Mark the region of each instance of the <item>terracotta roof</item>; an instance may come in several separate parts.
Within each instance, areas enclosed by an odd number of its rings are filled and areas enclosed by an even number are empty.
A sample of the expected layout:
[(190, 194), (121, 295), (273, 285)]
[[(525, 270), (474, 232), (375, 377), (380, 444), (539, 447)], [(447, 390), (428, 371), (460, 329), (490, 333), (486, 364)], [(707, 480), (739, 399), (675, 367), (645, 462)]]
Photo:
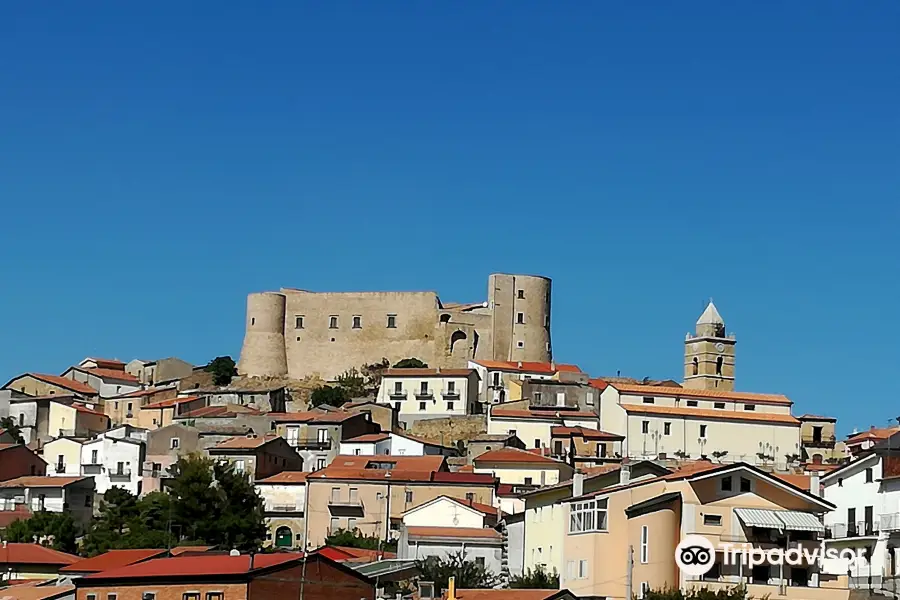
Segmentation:
[(880, 428), (873, 427), (868, 430), (853, 434), (848, 437), (846, 441), (847, 444), (853, 444), (862, 442), (868, 440), (881, 440), (889, 437), (900, 430), (900, 427)]
[[(567, 590), (551, 589), (456, 589), (455, 594), (456, 600), (548, 600), (557, 596), (561, 596), (566, 594)], [(442, 597), (446, 599), (446, 591)]]
[(57, 375), (28, 372), (22, 376), (29, 376), (44, 382), (85, 395), (97, 395), (98, 391), (86, 384), (63, 377)]
[(551, 429), (551, 437), (582, 437), (586, 439), (599, 440), (606, 440), (613, 441), (624, 440), (624, 436), (593, 429), (581, 427), (571, 427), (553, 426)]
[(491, 409), (491, 417), (538, 419), (553, 419), (558, 420), (567, 419), (582, 420), (589, 419), (593, 420), (600, 419), (596, 413), (588, 412), (553, 409), (529, 409), (503, 408), (502, 405), (494, 405)]
[(619, 383), (611, 383), (612, 387), (616, 388), (620, 393), (659, 396), (669, 396), (689, 398), (712, 399), (721, 399), (754, 403), (767, 404), (789, 405), (793, 404), (786, 396), (778, 394), (765, 394), (699, 389), (691, 389), (679, 387), (672, 387)]
[(181, 397), (172, 398), (149, 404), (139, 407), (141, 409), (159, 409), (173, 407), (188, 402), (192, 402), (201, 398), (198, 396), (187, 396)]
[(374, 433), (364, 434), (344, 441), (341, 443), (372, 443), (386, 440), (391, 438), (388, 433), (381, 432), (383, 433)]
[(242, 436), (235, 436), (220, 442), (213, 447), (207, 450), (210, 451), (220, 449), (256, 449), (278, 438), (278, 436), (268, 434), (260, 436), (253, 434)]
[(605, 380), (598, 378), (589, 379), (588, 383), (590, 386), (600, 390), (604, 390), (609, 385)]
[(707, 419), (718, 419), (746, 421), (778, 423), (790, 425), (799, 425), (799, 420), (788, 414), (774, 414), (742, 411), (690, 408), (635, 404), (621, 404), (620, 406), (630, 413), (668, 415), (700, 418)]
[(122, 370), (111, 369), (107, 368), (91, 368), (71, 367), (74, 369), (88, 373), (104, 379), (113, 379), (121, 381), (127, 381), (135, 383), (139, 382), (138, 378), (135, 376)]
[(349, 413), (341, 411), (334, 411), (330, 412), (304, 411), (305, 412), (283, 413), (268, 413), (268, 416), (272, 417), (276, 423), (289, 423), (293, 422), (302, 423), (308, 423), (312, 422), (326, 424), (330, 423), (337, 424), (356, 417), (362, 413)]
[(275, 553), (273, 554), (258, 554), (253, 557), (254, 563), (251, 572), (249, 555), (234, 556), (214, 554), (151, 559), (147, 561), (112, 569), (86, 576), (85, 580), (98, 579), (142, 579), (156, 577), (243, 575), (262, 569), (302, 559), (302, 553)]
[(774, 473), (773, 475), (777, 478), (796, 487), (809, 492), (811, 476), (803, 474), (782, 474)]
[(59, 573), (97, 573), (103, 571), (122, 567), (164, 555), (167, 550), (157, 549), (125, 549), (121, 550), (112, 550), (96, 556), (74, 562), (61, 569)]
[(8, 527), (13, 522), (19, 520), (23, 521), (31, 518), (32, 514), (27, 505), (21, 504), (20, 505), (16, 505), (14, 510), (8, 510), (0, 511), (0, 529)]
[(81, 413), (94, 415), (97, 416), (106, 417), (105, 413), (98, 411), (92, 409), (81, 403), (73, 402), (71, 405), (76, 411)]
[(396, 553), (392, 552), (380, 551), (372, 549), (357, 548), (338, 546), (325, 546), (316, 550), (316, 554), (320, 554), (337, 562), (356, 562), (360, 561), (373, 562), (379, 559), (392, 559), (396, 558)]
[(68, 477), (42, 476), (24, 476), (4, 481), (0, 481), (0, 488), (23, 488), (46, 487), (50, 488), (57, 487), (65, 487), (74, 483), (90, 479), (90, 477), (82, 477), (78, 476)]
[(424, 527), (416, 526), (407, 528), (408, 537), (430, 537), (471, 539), (472, 538), (501, 540), (501, 535), (498, 531), (488, 528), (439, 527)]
[(686, 479), (705, 472), (722, 469), (727, 465), (715, 464), (705, 461), (694, 461), (683, 465), (677, 471), (665, 475), (632, 481), (622, 484), (606, 487), (601, 489), (584, 495), (578, 498), (593, 497), (598, 496), (617, 491), (634, 487), (662, 481), (676, 481)]
[(83, 363), (89, 361), (93, 362), (97, 364), (99, 368), (107, 368), (117, 370), (124, 370), (126, 363), (122, 361), (116, 359), (112, 359), (98, 358), (88, 357), (81, 362)]
[(187, 553), (207, 552), (214, 547), (212, 546), (179, 546), (171, 549), (169, 552), (172, 556), (178, 556)]
[(283, 471), (279, 473), (257, 481), (258, 484), (296, 484), (305, 483), (310, 472), (298, 471)]
[(58, 551), (33, 543), (17, 543), (9, 542), (0, 552), (0, 564), (30, 564), (53, 565), (69, 565), (82, 559), (78, 556)]
[(526, 464), (537, 464), (557, 466), (566, 465), (560, 461), (538, 454), (532, 452), (511, 447), (504, 447), (494, 450), (490, 450), (478, 456), (474, 460), (475, 463), (493, 463)]
[(26, 582), (21, 585), (14, 585), (0, 589), (0, 600), (51, 600), (65, 596), (74, 597), (75, 586), (70, 584), (66, 585), (39, 585), (43, 580), (36, 581), (32, 580)]
[(473, 369), (441, 369), (419, 368), (391, 368), (383, 371), (383, 377), (467, 377), (476, 371)]
[(495, 370), (547, 374), (553, 374), (559, 372), (571, 372), (578, 373), (582, 372), (578, 366), (570, 364), (561, 364), (546, 362), (528, 362), (478, 360), (473, 362), (490, 370)]
[(499, 497), (517, 497), (520, 495), (514, 491), (514, 486), (511, 484), (504, 484), (502, 483), (497, 486), (496, 495)]

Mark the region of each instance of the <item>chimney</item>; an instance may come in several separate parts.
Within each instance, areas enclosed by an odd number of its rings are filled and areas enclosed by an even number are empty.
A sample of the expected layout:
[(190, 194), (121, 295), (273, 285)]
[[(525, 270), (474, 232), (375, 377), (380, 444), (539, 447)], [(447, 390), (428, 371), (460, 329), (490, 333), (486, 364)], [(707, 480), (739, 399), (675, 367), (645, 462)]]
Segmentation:
[(455, 594), (455, 578), (456, 577), (452, 576), (448, 578), (448, 589), (447, 600), (457, 600)]
[(809, 491), (812, 495), (817, 496), (821, 496), (820, 475), (818, 471), (813, 471), (810, 476), (810, 487)]
[(625, 484), (629, 482), (631, 477), (631, 468), (630, 464), (623, 463), (620, 467), (620, 475), (619, 484)]
[(584, 473), (578, 471), (574, 473), (573, 480), (573, 497), (578, 497), (584, 494), (583, 493)]

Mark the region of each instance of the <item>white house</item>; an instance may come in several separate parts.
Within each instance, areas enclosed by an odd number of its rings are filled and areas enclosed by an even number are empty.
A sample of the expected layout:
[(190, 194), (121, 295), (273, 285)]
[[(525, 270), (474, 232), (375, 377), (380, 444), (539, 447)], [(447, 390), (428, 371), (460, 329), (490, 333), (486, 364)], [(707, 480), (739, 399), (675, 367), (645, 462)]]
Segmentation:
[(63, 373), (62, 377), (86, 384), (98, 392), (101, 397), (107, 398), (129, 393), (138, 390), (142, 387), (137, 377), (125, 371), (123, 365), (121, 370), (116, 369), (96, 367), (94, 368), (78, 366), (71, 367)]
[(285, 471), (255, 482), (255, 486), (263, 500), (265, 507), (265, 519), (268, 530), (267, 537), (267, 545), (283, 548), (303, 548), (304, 523), (306, 502), (306, 479), (309, 472), (299, 471)]
[(552, 432), (554, 427), (579, 427), (595, 430), (599, 429), (600, 417), (595, 413), (563, 408), (528, 408), (517, 404), (516, 406), (504, 405), (491, 406), (488, 411), (487, 433), (498, 435), (508, 434), (517, 436), (528, 448), (551, 448)]
[(404, 369), (388, 369), (384, 371), (376, 402), (393, 406), (397, 411), (399, 420), (407, 424), (422, 419), (462, 416), (475, 413), (479, 409), (478, 396), (478, 375), (474, 369), (447, 369), (408, 368)]
[(400, 433), (382, 432), (365, 434), (340, 442), (340, 455), (355, 455), (370, 456), (377, 455), (414, 456), (435, 455), (454, 456), (458, 453), (455, 448), (443, 446), (433, 442)]
[(486, 404), (496, 404), (511, 401), (509, 380), (525, 381), (527, 379), (537, 380), (548, 379), (563, 379), (569, 377), (586, 376), (577, 365), (561, 364), (550, 362), (495, 361), (483, 360), (472, 360), (468, 362), (469, 368), (477, 371), (479, 378), (479, 399)]
[(112, 487), (119, 487), (140, 496), (142, 485), (141, 469), (145, 453), (145, 443), (139, 440), (103, 435), (95, 439), (84, 443), (81, 450), (81, 460), (82, 474), (94, 477), (97, 493), (102, 494)]
[[(866, 560), (855, 564), (849, 569), (852, 587), (879, 587), (895, 583), (884, 579), (900, 575), (900, 447), (900, 433), (877, 444), (870, 452), (829, 473), (821, 479), (824, 498), (836, 506), (835, 510), (826, 514), (824, 519), (828, 535), (827, 545), (840, 549), (849, 548), (865, 550)], [(835, 575), (847, 574), (848, 565), (835, 560), (828, 568)]]
[(0, 511), (21, 512), (25, 511), (36, 512), (43, 510), (49, 512), (70, 512), (76, 521), (86, 525), (90, 522), (93, 512), (94, 480), (90, 477), (26, 476), (0, 482)]
[(789, 457), (800, 459), (800, 421), (791, 415), (792, 402), (783, 395), (749, 393), (621, 383), (595, 383), (591, 384), (603, 388), (600, 398), (601, 430), (625, 436), (623, 456), (639, 459), (670, 458), (682, 454), (686, 458), (696, 458), (724, 453), (720, 461), (775, 465), (786, 468)]

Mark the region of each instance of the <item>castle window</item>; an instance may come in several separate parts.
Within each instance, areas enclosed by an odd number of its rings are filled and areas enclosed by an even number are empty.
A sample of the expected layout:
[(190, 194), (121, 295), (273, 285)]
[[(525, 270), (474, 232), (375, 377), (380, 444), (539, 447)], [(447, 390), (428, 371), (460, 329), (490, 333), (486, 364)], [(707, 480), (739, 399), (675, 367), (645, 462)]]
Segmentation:
[(517, 343), (517, 348), (524, 348), (525, 344), (526, 343), (522, 340), (518, 340)]
[(255, 325), (255, 318), (251, 318), (251, 326), (254, 325)]
[(304, 327), (304, 316), (302, 315), (298, 315), (296, 316), (295, 317), (295, 329), (303, 329)]
[(332, 329), (337, 329), (338, 327), (338, 316), (334, 315), (333, 315), (329, 317), (329, 328)]
[(388, 314), (387, 317), (387, 323), (386, 327), (389, 328), (396, 328), (396, 315), (394, 314)]
[(445, 313), (440, 316), (440, 322), (442, 323), (446, 323), (450, 322), (451, 318), (450, 314)]
[(525, 295), (524, 290), (520, 289), (518, 290), (517, 291), (517, 298), (520, 299), (524, 299), (525, 297)]
[(519, 312), (518, 314), (517, 312), (517, 323), (520, 324), (524, 324), (525, 322), (524, 312)]
[(699, 371), (699, 365), (698, 358), (694, 357), (692, 361), (692, 374), (694, 375), (698, 375)]
[(718, 375), (722, 375), (723, 358), (722, 356), (718, 356), (716, 360), (716, 374)]
[(361, 327), (361, 316), (353, 316), (352, 319), (352, 328), (356, 329), (360, 329)]

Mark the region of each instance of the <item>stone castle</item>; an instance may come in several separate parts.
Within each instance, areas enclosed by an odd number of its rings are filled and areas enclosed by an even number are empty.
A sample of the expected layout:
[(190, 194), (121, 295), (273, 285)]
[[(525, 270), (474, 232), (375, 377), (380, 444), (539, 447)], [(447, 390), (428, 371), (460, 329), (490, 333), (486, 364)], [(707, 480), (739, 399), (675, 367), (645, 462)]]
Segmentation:
[(464, 367), (470, 359), (550, 362), (552, 358), (550, 327), (551, 301), (551, 280), (547, 277), (509, 274), (490, 274), (488, 282), (487, 302), (473, 304), (443, 303), (435, 292), (315, 292), (286, 288), (276, 292), (253, 293), (248, 296), (245, 336), (238, 366), (240, 374), (252, 377), (288, 377), (295, 380), (314, 375), (330, 381), (346, 370), (388, 359), (391, 363), (414, 356), (433, 367), (450, 368)]

